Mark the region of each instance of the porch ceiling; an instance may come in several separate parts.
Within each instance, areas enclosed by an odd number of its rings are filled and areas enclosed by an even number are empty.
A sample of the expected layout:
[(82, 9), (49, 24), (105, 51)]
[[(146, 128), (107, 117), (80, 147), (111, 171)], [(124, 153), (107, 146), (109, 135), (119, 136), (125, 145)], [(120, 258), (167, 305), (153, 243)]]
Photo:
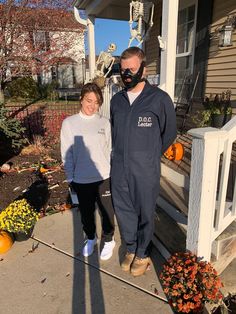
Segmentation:
[[(78, 9), (85, 10), (87, 14), (87, 15), (91, 15), (97, 18), (111, 19), (118, 20), (129, 20), (129, 5), (130, 1), (126, 0), (75, 0), (74, 3), (74, 7), (75, 5)], [(153, 4), (159, 0), (152, 0)]]
[(97, 18), (111, 19), (118, 20), (129, 20), (129, 1), (125, 0), (78, 0), (74, 2), (74, 4), (78, 9), (81, 9), (86, 11), (87, 15), (91, 15)]

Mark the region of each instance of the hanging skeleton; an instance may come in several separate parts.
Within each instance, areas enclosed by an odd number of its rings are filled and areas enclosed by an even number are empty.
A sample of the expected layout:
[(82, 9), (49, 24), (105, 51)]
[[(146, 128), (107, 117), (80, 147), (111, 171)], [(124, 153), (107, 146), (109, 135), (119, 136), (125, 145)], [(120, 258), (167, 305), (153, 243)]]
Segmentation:
[(96, 63), (95, 77), (102, 77), (106, 78), (107, 76), (111, 70), (114, 63), (115, 59), (112, 55), (112, 54), (116, 49), (116, 44), (112, 43), (111, 43), (108, 48), (107, 51), (103, 51), (100, 53)]
[(128, 46), (129, 48), (131, 44), (134, 39), (135, 39), (139, 42), (137, 46), (140, 46), (144, 40), (147, 36), (153, 24), (154, 4), (151, 2), (147, 2), (142, 0), (138, 0), (136, 1), (131, 1), (130, 4), (130, 18), (129, 22), (130, 26), (130, 31), (131, 37), (130, 37)]

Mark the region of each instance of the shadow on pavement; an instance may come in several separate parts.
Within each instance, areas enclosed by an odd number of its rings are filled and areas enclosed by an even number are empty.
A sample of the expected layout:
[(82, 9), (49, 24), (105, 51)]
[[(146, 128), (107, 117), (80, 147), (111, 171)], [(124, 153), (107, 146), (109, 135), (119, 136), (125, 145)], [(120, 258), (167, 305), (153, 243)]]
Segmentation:
[[(80, 221), (80, 214), (78, 210), (74, 209), (73, 211), (74, 245), (74, 272), (73, 285), (72, 308), (72, 314), (81, 314), (90, 313), (94, 314), (105, 313), (105, 308), (103, 292), (101, 280), (101, 273), (96, 269), (91, 266), (87, 265), (80, 260), (87, 262), (92, 265), (95, 265), (95, 267), (99, 267), (99, 258), (100, 254), (99, 249), (97, 244), (93, 254), (85, 260), (82, 254), (82, 250), (83, 244), (85, 240), (82, 229)], [(88, 296), (90, 296), (90, 304), (86, 303), (86, 298), (88, 301)]]

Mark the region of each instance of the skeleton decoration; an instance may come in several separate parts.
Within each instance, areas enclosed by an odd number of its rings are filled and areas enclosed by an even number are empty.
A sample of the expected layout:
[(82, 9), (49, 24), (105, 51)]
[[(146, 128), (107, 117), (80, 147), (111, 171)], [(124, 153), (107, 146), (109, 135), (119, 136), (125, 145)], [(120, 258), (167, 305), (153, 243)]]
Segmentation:
[(109, 73), (111, 70), (114, 63), (115, 59), (112, 55), (112, 54), (116, 49), (116, 44), (112, 43), (111, 43), (108, 48), (107, 51), (101, 51), (97, 60), (96, 64), (95, 77), (102, 77), (106, 78)]
[(148, 2), (144, 0), (139, 0), (135, 1), (131, 1), (130, 4), (130, 18), (129, 22), (130, 26), (130, 31), (131, 37), (130, 37), (128, 46), (129, 48), (131, 44), (134, 39), (135, 39), (139, 42), (137, 46), (140, 46), (143, 42), (144, 40), (147, 36), (153, 24), (154, 5), (152, 2)]

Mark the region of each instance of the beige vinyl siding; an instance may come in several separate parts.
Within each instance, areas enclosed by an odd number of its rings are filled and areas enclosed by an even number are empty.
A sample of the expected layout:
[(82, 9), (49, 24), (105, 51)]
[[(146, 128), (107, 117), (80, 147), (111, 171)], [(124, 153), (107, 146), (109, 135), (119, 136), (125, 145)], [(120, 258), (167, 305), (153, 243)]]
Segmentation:
[[(218, 47), (218, 38), (215, 36), (213, 36), (210, 42), (209, 56), (207, 65), (206, 78), (206, 83), (205, 94), (208, 95), (211, 93), (219, 93), (227, 89), (231, 89), (232, 95), (232, 100), (236, 100), (236, 30), (234, 30), (233, 35), (233, 46), (229, 47)], [(212, 19), (212, 23), (210, 31), (213, 35), (216, 29), (222, 27), (227, 17), (227, 15), (236, 14), (236, 0), (215, 0), (214, 3)]]
[(145, 43), (145, 50), (147, 62), (147, 74), (150, 75), (154, 75), (160, 73), (160, 64), (159, 49), (159, 45), (157, 36), (160, 35), (160, 30), (161, 24), (160, 26), (161, 21), (162, 9), (162, 1), (158, 0), (155, 4), (153, 22), (154, 22), (153, 26), (150, 31), (149, 36)]

